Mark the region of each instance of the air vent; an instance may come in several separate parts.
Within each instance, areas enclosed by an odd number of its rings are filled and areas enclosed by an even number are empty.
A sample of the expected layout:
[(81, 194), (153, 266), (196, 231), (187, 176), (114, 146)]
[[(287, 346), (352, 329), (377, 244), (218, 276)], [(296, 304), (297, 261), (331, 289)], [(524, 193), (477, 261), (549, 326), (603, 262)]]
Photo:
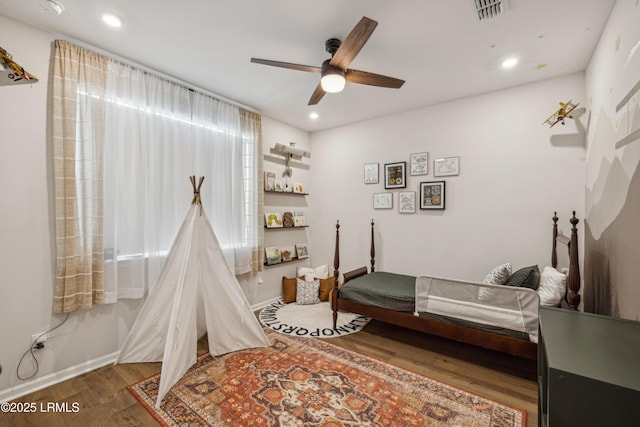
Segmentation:
[(473, 0), (475, 7), (477, 16), (479, 21), (490, 19), (498, 16), (505, 12), (507, 8), (507, 0)]

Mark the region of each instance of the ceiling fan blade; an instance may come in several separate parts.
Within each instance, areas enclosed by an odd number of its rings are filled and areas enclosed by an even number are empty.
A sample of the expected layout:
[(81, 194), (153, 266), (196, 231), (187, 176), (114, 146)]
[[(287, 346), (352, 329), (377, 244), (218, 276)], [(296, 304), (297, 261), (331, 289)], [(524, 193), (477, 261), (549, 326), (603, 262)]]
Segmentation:
[(348, 69), (345, 74), (346, 81), (353, 83), (365, 84), (367, 85), (399, 89), (405, 82), (404, 80), (373, 73), (358, 70)]
[(323, 89), (320, 83), (319, 83), (315, 89), (308, 103), (308, 105), (316, 105), (322, 98), (326, 92)]
[(251, 62), (266, 65), (284, 68), (296, 70), (300, 71), (320, 73), (322, 70), (322, 68), (318, 67), (297, 64), (278, 61), (274, 61), (270, 60), (255, 58), (251, 58)]
[(346, 70), (350, 64), (365, 44), (375, 29), (378, 24), (377, 22), (365, 17), (363, 17), (344, 40), (331, 59), (330, 64), (344, 70)]

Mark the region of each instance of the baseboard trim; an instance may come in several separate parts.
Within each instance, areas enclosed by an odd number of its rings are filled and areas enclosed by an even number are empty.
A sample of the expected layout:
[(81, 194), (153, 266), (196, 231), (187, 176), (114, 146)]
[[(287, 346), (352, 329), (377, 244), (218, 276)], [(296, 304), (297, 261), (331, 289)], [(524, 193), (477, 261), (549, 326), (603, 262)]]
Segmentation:
[(254, 312), (262, 309), (270, 305), (275, 302), (282, 300), (282, 296), (279, 296), (266, 301), (263, 301), (252, 306), (251, 308)]
[(0, 402), (7, 402), (58, 383), (75, 377), (113, 363), (116, 361), (119, 351), (107, 355), (67, 368), (61, 371), (55, 372), (22, 384), (0, 391)]

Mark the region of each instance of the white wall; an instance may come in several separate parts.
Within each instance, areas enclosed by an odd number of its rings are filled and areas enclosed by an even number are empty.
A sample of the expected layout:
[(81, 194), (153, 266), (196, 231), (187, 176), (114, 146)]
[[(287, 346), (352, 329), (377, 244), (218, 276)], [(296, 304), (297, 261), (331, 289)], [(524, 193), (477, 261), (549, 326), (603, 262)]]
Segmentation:
[[(262, 274), (263, 282), (258, 284), (258, 288), (255, 300), (257, 303), (279, 298), (282, 294), (282, 276), (295, 277), (297, 267), (310, 265), (314, 258), (314, 252), (309, 242), (309, 234), (314, 227), (312, 223), (307, 229), (265, 230), (264, 240), (265, 246), (291, 246), (297, 243), (308, 243), (310, 256), (308, 259), (272, 266), (265, 266)], [(302, 209), (309, 216), (311, 202), (313, 195), (313, 190), (310, 186), (310, 176), (313, 168), (308, 169), (293, 167), (292, 177), (288, 178), (290, 183), (301, 183), (309, 196), (280, 195), (276, 194), (265, 194), (264, 201), (264, 212), (282, 212)], [(310, 150), (310, 137), (309, 133), (270, 118), (263, 116), (262, 120), (263, 130), (263, 154), (273, 158), (279, 156), (270, 154), (270, 150), (277, 142), (286, 145), (293, 141), (297, 149)], [(268, 159), (264, 159), (264, 170), (274, 172), (277, 179), (284, 180), (282, 176), (285, 165)], [(311, 153), (311, 159), (304, 158), (302, 163), (312, 165), (315, 153)]]
[[(313, 169), (310, 182), (314, 189), (311, 240), (316, 257), (313, 263), (332, 263), (336, 219), (341, 223), (341, 272), (369, 264), (370, 218), (376, 221), (376, 256), (378, 269), (407, 274), (426, 274), (481, 281), (492, 266), (510, 261), (514, 268), (537, 264), (541, 267), (549, 264), (553, 213), (557, 209), (561, 227), (568, 233), (568, 220), (573, 209), (581, 219), (584, 203), (584, 131), (580, 122), (570, 120), (551, 129), (540, 124), (558, 107), (558, 102), (570, 99), (581, 103), (584, 91), (584, 78), (582, 73), (460, 100), (312, 134)], [(460, 176), (446, 177), (446, 209), (442, 211), (418, 211), (414, 214), (397, 213), (398, 190), (394, 190), (394, 206), (392, 210), (373, 210), (371, 194), (384, 191), (382, 172), (384, 163), (409, 161), (410, 153), (429, 152), (429, 175), (408, 177), (408, 190), (418, 192), (419, 182), (443, 179), (433, 177), (433, 158), (460, 156)], [(363, 164), (373, 162), (380, 163), (380, 184), (363, 184)]]

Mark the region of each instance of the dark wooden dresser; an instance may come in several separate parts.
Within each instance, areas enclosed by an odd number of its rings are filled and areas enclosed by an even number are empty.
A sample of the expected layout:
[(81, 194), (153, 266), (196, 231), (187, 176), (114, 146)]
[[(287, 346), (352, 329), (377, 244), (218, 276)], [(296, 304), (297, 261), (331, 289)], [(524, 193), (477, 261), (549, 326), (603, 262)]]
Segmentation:
[(548, 427), (599, 426), (640, 426), (640, 322), (619, 319), (570, 310), (541, 307), (539, 314), (538, 376), (538, 425)]

